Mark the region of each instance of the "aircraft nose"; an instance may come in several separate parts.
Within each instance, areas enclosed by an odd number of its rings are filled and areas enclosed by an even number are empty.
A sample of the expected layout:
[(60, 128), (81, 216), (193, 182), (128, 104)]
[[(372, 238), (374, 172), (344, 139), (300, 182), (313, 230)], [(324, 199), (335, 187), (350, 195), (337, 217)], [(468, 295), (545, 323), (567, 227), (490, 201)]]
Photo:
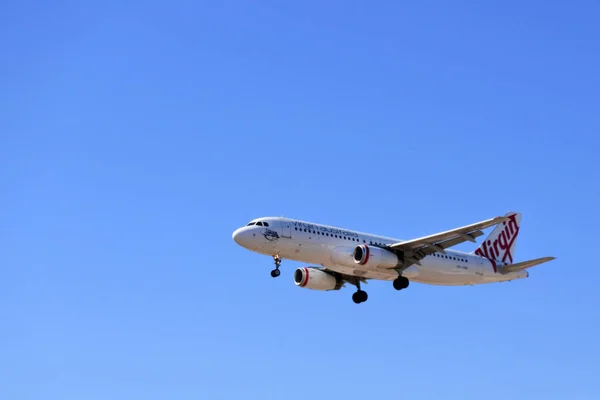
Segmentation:
[(234, 231), (232, 235), (232, 239), (239, 245), (243, 247), (247, 247), (249, 243), (248, 242), (248, 231), (243, 227)]
[(240, 244), (240, 240), (241, 232), (242, 228), (239, 228), (235, 230), (232, 235), (232, 239), (238, 244)]

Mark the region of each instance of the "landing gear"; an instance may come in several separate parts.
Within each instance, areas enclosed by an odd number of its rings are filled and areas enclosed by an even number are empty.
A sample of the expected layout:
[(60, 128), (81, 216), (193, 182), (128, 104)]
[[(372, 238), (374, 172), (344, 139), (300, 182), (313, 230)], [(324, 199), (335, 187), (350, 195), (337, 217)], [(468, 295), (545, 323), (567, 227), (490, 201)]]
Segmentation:
[(367, 301), (368, 297), (368, 296), (367, 292), (360, 290), (359, 290), (352, 295), (352, 300), (357, 304)]
[(409, 280), (405, 277), (401, 276), (399, 277), (393, 281), (393, 287), (397, 290), (401, 290), (407, 288), (409, 285)]
[(368, 298), (368, 293), (360, 289), (360, 280), (357, 279), (356, 282), (357, 291), (352, 295), (352, 300), (357, 304), (361, 303), (366, 302)]
[(275, 255), (273, 256), (275, 264), (275, 270), (274, 268), (271, 272), (271, 276), (274, 278), (278, 277), (280, 275), (280, 271), (279, 268), (281, 264), (281, 258), (277, 255)]

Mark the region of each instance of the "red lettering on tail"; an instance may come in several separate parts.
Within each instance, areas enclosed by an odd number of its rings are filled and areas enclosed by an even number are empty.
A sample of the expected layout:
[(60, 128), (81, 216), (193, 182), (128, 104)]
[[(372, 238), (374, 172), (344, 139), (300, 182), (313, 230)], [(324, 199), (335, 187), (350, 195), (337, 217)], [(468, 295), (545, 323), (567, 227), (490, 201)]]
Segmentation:
[(489, 240), (483, 242), (481, 246), (473, 254), (487, 258), (491, 263), (495, 272), (497, 272), (497, 266), (496, 261), (499, 260), (505, 263), (513, 263), (513, 258), (510, 250), (516, 239), (519, 231), (519, 227), (516, 220), (516, 213), (510, 216), (508, 221), (503, 222), (504, 227), (493, 243)]

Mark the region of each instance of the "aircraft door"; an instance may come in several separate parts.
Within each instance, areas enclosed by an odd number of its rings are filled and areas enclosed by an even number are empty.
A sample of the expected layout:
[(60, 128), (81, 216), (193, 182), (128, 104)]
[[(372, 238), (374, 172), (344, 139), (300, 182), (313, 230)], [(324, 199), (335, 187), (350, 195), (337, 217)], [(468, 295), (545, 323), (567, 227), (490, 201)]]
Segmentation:
[(480, 257), (473, 257), (472, 259), (476, 265), (475, 271), (474, 271), (479, 278), (479, 279), (483, 279), (483, 275), (485, 274), (485, 262), (486, 260)]
[(289, 238), (291, 238), (291, 222), (288, 220), (281, 220), (281, 233), (282, 237)]

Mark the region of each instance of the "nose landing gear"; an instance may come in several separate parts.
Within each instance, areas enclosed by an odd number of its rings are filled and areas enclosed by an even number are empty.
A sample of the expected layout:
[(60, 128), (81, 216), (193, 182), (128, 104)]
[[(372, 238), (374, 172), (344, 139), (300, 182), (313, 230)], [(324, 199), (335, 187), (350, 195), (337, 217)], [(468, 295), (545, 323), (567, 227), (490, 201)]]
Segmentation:
[(271, 272), (271, 276), (274, 278), (280, 276), (280, 272), (279, 268), (281, 264), (281, 259), (278, 255), (274, 255), (273, 257), (275, 265), (275, 270), (274, 268)]

